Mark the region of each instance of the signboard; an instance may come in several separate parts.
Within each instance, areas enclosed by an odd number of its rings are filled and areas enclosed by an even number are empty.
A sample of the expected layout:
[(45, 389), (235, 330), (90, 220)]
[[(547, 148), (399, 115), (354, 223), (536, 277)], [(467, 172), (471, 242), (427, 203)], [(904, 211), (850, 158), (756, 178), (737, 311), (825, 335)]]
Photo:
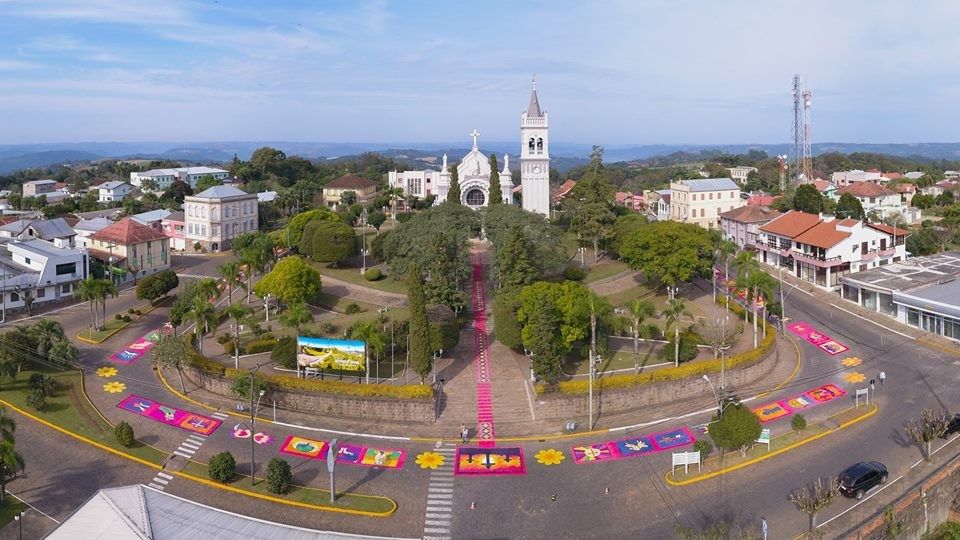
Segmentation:
[(365, 371), (365, 345), (363, 341), (305, 337), (297, 337), (298, 346), (297, 357), (299, 365), (319, 369), (332, 369), (354, 371)]
[(679, 466), (683, 466), (685, 475), (689, 472), (689, 465), (694, 464), (698, 465), (698, 471), (700, 470), (701, 462), (701, 456), (699, 451), (691, 452), (672, 453), (672, 470), (675, 470)]

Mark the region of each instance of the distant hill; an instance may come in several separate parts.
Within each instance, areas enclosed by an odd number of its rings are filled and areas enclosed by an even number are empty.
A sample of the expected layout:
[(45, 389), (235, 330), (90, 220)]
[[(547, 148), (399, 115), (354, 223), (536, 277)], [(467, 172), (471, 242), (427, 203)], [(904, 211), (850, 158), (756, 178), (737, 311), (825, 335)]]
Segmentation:
[[(406, 166), (418, 168), (430, 167), (439, 168), (440, 158), (445, 152), (452, 163), (466, 154), (470, 148), (450, 147), (448, 143), (423, 142), (398, 144), (376, 143), (344, 143), (277, 141), (227, 141), (223, 142), (100, 142), (0, 145), (0, 175), (16, 170), (107, 158), (122, 159), (161, 159), (178, 160), (190, 163), (225, 163), (235, 155), (247, 160), (255, 149), (266, 146), (282, 149), (287, 155), (315, 159), (334, 160), (352, 158), (365, 152), (376, 152), (401, 162)], [(608, 145), (604, 147), (605, 162), (629, 162), (682, 152), (706, 157), (715, 154), (744, 154), (751, 150), (765, 151), (769, 156), (790, 153), (791, 144), (660, 144), (656, 145)], [(960, 143), (874, 143), (815, 143), (812, 148), (814, 155), (829, 152), (851, 153), (868, 152), (924, 160), (960, 160)], [(553, 167), (564, 173), (571, 168), (586, 163), (592, 149), (590, 144), (552, 142), (550, 148)], [(484, 153), (496, 152), (501, 161), (503, 153), (509, 153), (512, 161), (517, 160), (518, 143), (514, 141), (482, 141), (481, 148)]]

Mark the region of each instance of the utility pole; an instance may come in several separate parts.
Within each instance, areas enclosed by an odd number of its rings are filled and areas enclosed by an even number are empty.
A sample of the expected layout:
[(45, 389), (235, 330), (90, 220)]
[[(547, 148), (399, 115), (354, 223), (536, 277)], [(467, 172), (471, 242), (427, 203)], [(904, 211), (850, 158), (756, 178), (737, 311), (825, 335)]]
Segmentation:
[(597, 316), (592, 297), (590, 305), (591, 309), (590, 321), (591, 327), (591, 344), (589, 358), (589, 408), (589, 418), (588, 425), (592, 432), (594, 424), (593, 405), (593, 385), (596, 372), (596, 328)]

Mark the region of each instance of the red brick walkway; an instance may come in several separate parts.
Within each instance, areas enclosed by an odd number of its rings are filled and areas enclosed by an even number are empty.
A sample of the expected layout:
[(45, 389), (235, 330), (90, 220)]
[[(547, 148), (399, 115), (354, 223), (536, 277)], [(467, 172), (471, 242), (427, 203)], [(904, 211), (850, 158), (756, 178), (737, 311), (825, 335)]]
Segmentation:
[(474, 361), (476, 369), (477, 436), (480, 447), (494, 447), (494, 422), (487, 334), (483, 265), (481, 256), (477, 253), (473, 264), (472, 283), (472, 307), (475, 342), (475, 350)]

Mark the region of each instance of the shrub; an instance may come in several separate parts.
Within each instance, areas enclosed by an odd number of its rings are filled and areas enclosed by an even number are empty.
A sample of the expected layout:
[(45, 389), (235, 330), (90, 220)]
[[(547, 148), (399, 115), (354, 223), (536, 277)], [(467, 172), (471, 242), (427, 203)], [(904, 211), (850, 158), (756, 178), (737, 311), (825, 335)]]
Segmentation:
[(142, 312), (140, 309), (134, 309), (134, 315), (139, 316), (137, 317), (142, 316), (143, 313)]
[(208, 467), (208, 471), (210, 478), (221, 483), (228, 483), (236, 476), (236, 460), (230, 452), (221, 452), (211, 457)]
[(522, 346), (521, 333), (521, 329), (517, 319), (517, 311), (520, 305), (518, 296), (514, 293), (504, 292), (500, 292), (494, 300), (493, 307), (494, 332), (496, 339), (509, 348), (516, 350), (521, 350)]
[(581, 281), (585, 279), (586, 275), (586, 271), (579, 267), (580, 266), (570, 265), (565, 268), (563, 272), (564, 278), (571, 281)]
[[(697, 334), (689, 332), (680, 332), (680, 345), (678, 357), (680, 362), (682, 363), (696, 358), (698, 351), (697, 344), (699, 340)], [(674, 335), (676, 334), (671, 333), (667, 344), (661, 353), (665, 360), (670, 361), (674, 361), (675, 350)]]
[(279, 339), (276, 345), (271, 352), (271, 359), (280, 366), (289, 369), (294, 369), (297, 365), (297, 343), (296, 338), (290, 336), (286, 336)]
[[(245, 400), (250, 400), (249, 390), (251, 381), (249, 373), (239, 372), (234, 378), (231, 390), (233, 394)], [(253, 382), (254, 386), (254, 396), (258, 396), (261, 391), (266, 395), (271, 391), (271, 384), (262, 376), (256, 375)]]
[(375, 281), (379, 280), (382, 276), (381, 270), (374, 268), (369, 268), (364, 272), (363, 276), (365, 280), (370, 281)]
[(29, 379), (29, 387), (33, 390), (38, 390), (43, 393), (44, 397), (50, 397), (54, 396), (57, 388), (57, 381), (52, 377), (47, 376), (40, 373), (32, 373)]
[(272, 338), (265, 338), (247, 343), (244, 348), (245, 354), (254, 354), (272, 351), (278, 342)]
[(126, 421), (120, 421), (114, 428), (114, 434), (118, 442), (125, 447), (130, 447), (134, 441), (134, 435), (133, 428)]
[(43, 410), (45, 406), (46, 394), (42, 388), (32, 388), (29, 392), (26, 399), (27, 404), (39, 411)]
[(115, 320), (122, 320), (123, 317), (124, 316), (119, 313), (118, 313), (114, 315)]
[(430, 345), (433, 350), (441, 350), (450, 351), (458, 344), (460, 335), (460, 328), (454, 313), (448, 306), (442, 305), (427, 305), (427, 313), (429, 321), (429, 327)]
[[(235, 346), (234, 342), (231, 338), (221, 344), (224, 350), (224, 353), (229, 356), (233, 356), (237, 352)], [(239, 354), (243, 354), (243, 348), (241, 347)]]
[(286, 492), (292, 481), (292, 473), (291, 468), (288, 462), (282, 458), (278, 457), (274, 457), (269, 462), (267, 468), (267, 482), (269, 491), (276, 494), (282, 494)]
[(132, 318), (128, 315), (123, 315), (122, 318), (123, 322), (127, 323), (131, 322)]
[(705, 460), (711, 454), (713, 450), (713, 446), (711, 442), (705, 439), (698, 439), (694, 444), (692, 448), (694, 452), (700, 452), (701, 460)]
[[(638, 385), (691, 378), (698, 378), (705, 374), (719, 373), (721, 358), (693, 363), (684, 364), (678, 367), (671, 367), (643, 373), (636, 375), (630, 374), (610, 375), (594, 381), (594, 389), (612, 389), (633, 387)], [(765, 357), (775, 346), (776, 332), (771, 325), (767, 330), (767, 335), (760, 343), (758, 348), (734, 355), (726, 359), (724, 365), (726, 369), (730, 369), (756, 363)], [(588, 380), (570, 380), (558, 383), (556, 387), (562, 394), (579, 395), (584, 395), (588, 393)], [(544, 384), (537, 384), (536, 389), (538, 395), (544, 394), (550, 388)]]
[(222, 334), (218, 336), (217, 335), (216, 341), (218, 344), (223, 345), (228, 342), (232, 341), (232, 336), (231, 336), (227, 334)]
[(319, 325), (318, 329), (321, 334), (325, 336), (331, 336), (337, 333), (339, 327), (329, 322), (324, 322)]
[(128, 308), (127, 312), (128, 314), (132, 314), (134, 313), (134, 309), (132, 308)]
[(348, 315), (360, 313), (364, 310), (356, 303), (351, 303), (346, 306), (345, 310), (345, 314), (349, 314)]
[(798, 432), (802, 431), (807, 427), (807, 423), (805, 417), (801, 414), (797, 413), (793, 415), (791, 421), (791, 425), (794, 430)]
[[(371, 397), (382, 397), (420, 400), (433, 398), (433, 386), (416, 384), (410, 385), (364, 385), (346, 381), (309, 379), (283, 375), (259, 375), (257, 376), (271, 388), (296, 391), (304, 391), (348, 396)], [(246, 388), (249, 384), (249, 372), (242, 370), (236, 370), (232, 368), (225, 368), (226, 377), (235, 378), (235, 387), (242, 386), (243, 396), (246, 396)], [(245, 378), (247, 383), (237, 383), (241, 378)]]
[(396, 215), (396, 220), (400, 223), (404, 223), (410, 220), (414, 216), (414, 212), (398, 212)]

